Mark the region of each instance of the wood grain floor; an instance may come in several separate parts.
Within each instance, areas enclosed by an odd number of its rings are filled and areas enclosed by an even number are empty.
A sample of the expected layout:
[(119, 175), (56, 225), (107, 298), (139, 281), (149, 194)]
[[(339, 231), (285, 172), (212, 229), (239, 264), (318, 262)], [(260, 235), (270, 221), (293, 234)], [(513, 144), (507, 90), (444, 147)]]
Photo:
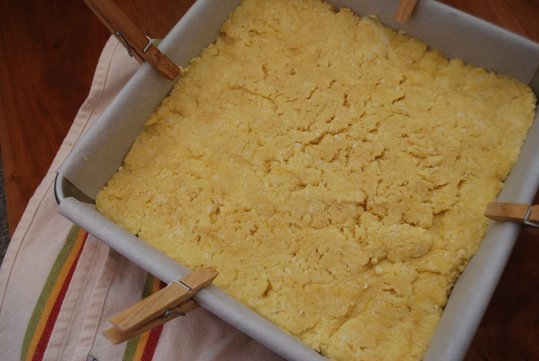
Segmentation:
[[(11, 231), (13, 231), (29, 199), (48, 168), (78, 109), (88, 92), (100, 51), (108, 37), (107, 31), (81, 1), (36, 0), (6, 1), (0, 1), (0, 150), (4, 167), (4, 185), (7, 196), (8, 219)], [(539, 268), (536, 261), (539, 256), (539, 230), (524, 229), (486, 314), (466, 356), (466, 360), (539, 360)], [(444, 2), (539, 42), (539, 0), (474, 0), (444, 0)], [(116, 0), (119, 6), (152, 37), (162, 37), (191, 5), (191, 0), (158, 0), (153, 2)]]

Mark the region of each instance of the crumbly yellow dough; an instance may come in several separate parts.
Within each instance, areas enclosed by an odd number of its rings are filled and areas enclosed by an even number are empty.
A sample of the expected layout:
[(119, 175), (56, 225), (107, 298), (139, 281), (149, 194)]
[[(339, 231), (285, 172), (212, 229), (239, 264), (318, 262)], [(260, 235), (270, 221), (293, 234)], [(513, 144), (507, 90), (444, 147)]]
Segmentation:
[(535, 97), (525, 84), (445, 57), (412, 37), (384, 27), (375, 18), (360, 18), (347, 9), (336, 10), (319, 0), (245, 0), (226, 22), (217, 41), (195, 58), (170, 94), (147, 122), (144, 131), (136, 140), (123, 165), (97, 197), (97, 207), (105, 215), (189, 268), (213, 265), (220, 273), (215, 282), (231, 295), (325, 355), (336, 360), (420, 360), (432, 336), (453, 283), (479, 245), (488, 223), (482, 214), (487, 202), (494, 200), (515, 160), (534, 116)]

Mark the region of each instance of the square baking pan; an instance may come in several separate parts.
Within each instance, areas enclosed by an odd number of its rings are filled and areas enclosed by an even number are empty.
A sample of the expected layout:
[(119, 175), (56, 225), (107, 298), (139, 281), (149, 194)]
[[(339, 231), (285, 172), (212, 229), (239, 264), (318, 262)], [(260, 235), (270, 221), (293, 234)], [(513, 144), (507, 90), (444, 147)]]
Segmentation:
[[(117, 170), (135, 138), (142, 131), (144, 122), (170, 90), (173, 84), (161, 76), (148, 64), (143, 64), (137, 71), (106, 110), (77, 144), (59, 169), (55, 189), (60, 213), (93, 234), (118, 252), (165, 282), (178, 279), (187, 273), (187, 269), (113, 223), (97, 212), (93, 201), (97, 193)], [(375, 15), (388, 27), (405, 31), (451, 58), (461, 58), (467, 63), (478, 65), (529, 84), (535, 93), (539, 95), (539, 45), (533, 42), (442, 4), (429, 0), (420, 1), (410, 21), (403, 26), (392, 21), (399, 0), (336, 0), (328, 2), (338, 7), (348, 7), (360, 16)], [(512, 250), (520, 228), (517, 224), (491, 224), (476, 255), (472, 258), (452, 291), (439, 324), (425, 356), (425, 360), (460, 360), (466, 352)], [(198, 293), (195, 299), (200, 305), (282, 356), (292, 360), (308, 360), (325, 359), (312, 349), (237, 301), (214, 285)], [(239, 4), (240, 0), (198, 0), (160, 44), (160, 49), (179, 65), (185, 66), (218, 36), (220, 27)], [(498, 197), (499, 201), (531, 203), (539, 184), (539, 124), (537, 114), (519, 158)]]

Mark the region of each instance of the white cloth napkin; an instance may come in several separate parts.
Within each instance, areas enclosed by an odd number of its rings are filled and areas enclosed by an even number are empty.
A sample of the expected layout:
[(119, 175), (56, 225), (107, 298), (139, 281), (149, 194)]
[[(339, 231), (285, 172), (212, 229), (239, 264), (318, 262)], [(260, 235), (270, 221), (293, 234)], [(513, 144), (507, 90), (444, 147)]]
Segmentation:
[[(151, 276), (110, 249), (106, 245), (82, 230), (75, 229), (82, 241), (80, 252), (66, 251), (66, 240), (73, 226), (69, 221), (58, 214), (54, 193), (55, 171), (85, 130), (102, 112), (139, 66), (112, 36), (102, 52), (88, 97), (80, 109), (71, 128), (46, 175), (30, 201), (12, 239), (0, 271), (0, 353), (2, 360), (96, 360), (100, 361), (129, 360), (282, 360), (278, 356), (208, 312), (200, 308), (165, 324), (162, 330), (121, 345), (113, 345), (100, 333), (108, 326), (108, 317), (140, 300), (146, 281), (152, 282)], [(70, 273), (62, 273), (61, 266), (71, 269)]]

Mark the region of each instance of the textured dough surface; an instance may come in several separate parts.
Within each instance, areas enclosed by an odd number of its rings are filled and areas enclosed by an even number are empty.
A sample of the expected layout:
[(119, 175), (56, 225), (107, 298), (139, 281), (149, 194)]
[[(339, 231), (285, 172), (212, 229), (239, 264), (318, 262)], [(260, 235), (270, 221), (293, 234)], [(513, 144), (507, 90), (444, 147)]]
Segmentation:
[(482, 215), (487, 202), (494, 200), (517, 157), (534, 115), (535, 97), (523, 83), (447, 58), (415, 39), (382, 26), (376, 19), (359, 17), (345, 9), (338, 11), (317, 0), (245, 0), (224, 25), (218, 40), (194, 59), (171, 93), (149, 119), (122, 166), (96, 198), (100, 212), (189, 268), (214, 265), (220, 273), (215, 283), (248, 306), (324, 354), (336, 360), (416, 360), (422, 357), (432, 336), (453, 283), (480, 244), (488, 222)]

